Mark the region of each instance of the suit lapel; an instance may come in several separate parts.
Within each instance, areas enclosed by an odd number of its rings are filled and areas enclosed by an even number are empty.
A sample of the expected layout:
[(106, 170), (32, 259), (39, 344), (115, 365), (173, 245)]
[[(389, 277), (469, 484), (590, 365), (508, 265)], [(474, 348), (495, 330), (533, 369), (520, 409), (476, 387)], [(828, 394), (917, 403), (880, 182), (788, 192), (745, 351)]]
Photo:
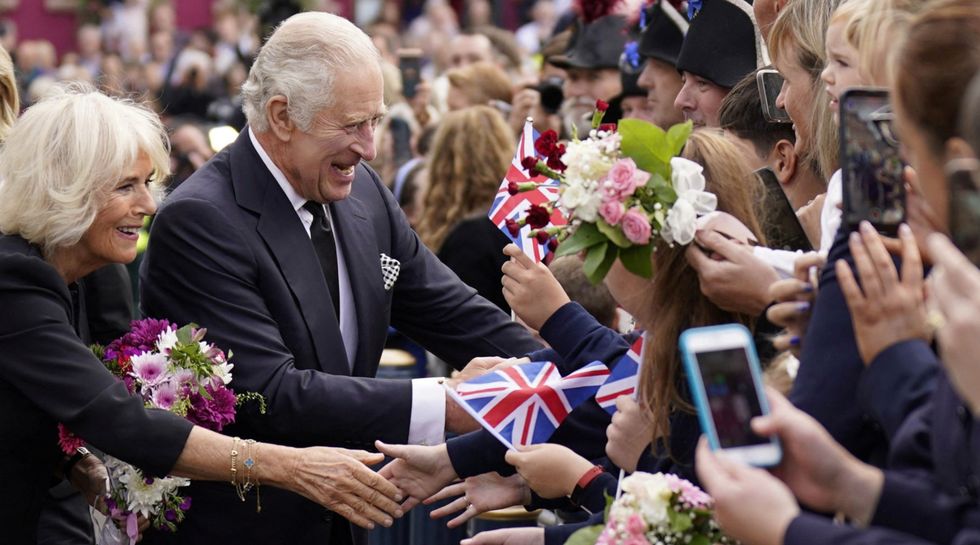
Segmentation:
[(245, 129), (233, 146), (231, 160), (232, 179), (238, 204), (259, 214), (257, 230), (280, 269), (308, 328), (320, 369), (328, 373), (345, 375), (350, 373), (338, 322), (334, 314), (328, 290), (310, 239), (291, 204), (256, 152)]
[[(374, 376), (387, 329), (387, 318), (379, 313), (385, 306), (385, 296), (380, 261), (380, 255), (372, 224), (369, 220), (365, 204), (353, 193), (345, 199), (332, 204), (333, 216), (351, 285), (358, 332), (358, 340), (353, 369), (354, 376)], [(371, 183), (359, 176), (354, 183), (359, 184)]]

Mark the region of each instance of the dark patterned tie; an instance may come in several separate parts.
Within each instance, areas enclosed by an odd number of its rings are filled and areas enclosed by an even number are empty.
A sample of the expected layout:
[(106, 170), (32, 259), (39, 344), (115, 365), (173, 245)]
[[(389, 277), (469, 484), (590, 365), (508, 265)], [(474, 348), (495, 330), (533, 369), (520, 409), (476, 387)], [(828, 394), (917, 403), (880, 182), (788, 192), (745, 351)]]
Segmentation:
[(313, 201), (307, 201), (303, 207), (313, 215), (313, 221), (310, 227), (310, 236), (320, 264), (332, 301), (335, 314), (339, 321), (339, 287), (338, 272), (337, 249), (330, 223), (327, 219), (323, 205)]

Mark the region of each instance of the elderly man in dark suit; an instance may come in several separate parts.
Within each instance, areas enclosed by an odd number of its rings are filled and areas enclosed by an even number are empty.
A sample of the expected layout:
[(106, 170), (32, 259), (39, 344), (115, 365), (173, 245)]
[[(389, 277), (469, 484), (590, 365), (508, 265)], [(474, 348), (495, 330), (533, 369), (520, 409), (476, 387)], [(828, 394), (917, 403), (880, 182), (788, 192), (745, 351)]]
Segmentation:
[[(141, 273), (143, 309), (148, 315), (207, 326), (212, 341), (233, 351), (234, 390), (260, 392), (269, 403), (266, 415), (243, 411), (228, 433), (298, 445), (368, 446), (375, 439), (393, 442), (441, 442), (445, 431), (472, 429), (473, 422), (448, 399), (436, 380), (399, 381), (374, 379), (389, 322), (458, 368), (479, 355), (518, 356), (539, 347), (526, 331), (464, 284), (421, 244), (378, 176), (360, 161), (375, 158), (374, 129), (385, 113), (379, 56), (368, 37), (347, 20), (323, 13), (303, 13), (284, 22), (263, 47), (242, 90), (249, 128), (232, 144), (176, 189), (157, 215)], [(194, 484), (194, 507), (176, 535), (146, 536), (152, 542), (265, 544), (366, 543), (366, 535), (300, 496), (275, 489), (261, 490), (261, 515), (254, 504), (240, 502), (229, 488)]]

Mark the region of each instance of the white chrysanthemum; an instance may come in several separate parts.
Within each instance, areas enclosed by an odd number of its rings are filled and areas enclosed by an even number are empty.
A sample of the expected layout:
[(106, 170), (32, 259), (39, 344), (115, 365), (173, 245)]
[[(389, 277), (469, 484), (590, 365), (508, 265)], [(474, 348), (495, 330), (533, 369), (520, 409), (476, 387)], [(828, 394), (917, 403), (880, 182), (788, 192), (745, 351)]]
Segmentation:
[(228, 385), (232, 379), (232, 371), (234, 364), (227, 362), (222, 363), (211, 366), (215, 377), (219, 378), (224, 385)]
[(110, 456), (106, 456), (105, 464), (111, 481), (117, 488), (121, 487), (125, 493), (126, 504), (125, 509), (149, 517), (157, 512), (164, 497), (179, 487), (190, 485), (189, 479), (177, 477), (169, 477), (157, 479), (147, 479), (137, 468)]
[(588, 139), (586, 140), (569, 142), (560, 160), (567, 166), (565, 171), (566, 181), (575, 180), (598, 180), (604, 177), (611, 168), (615, 159), (606, 149), (608, 145), (607, 140), (596, 140)]
[(559, 204), (575, 218), (586, 222), (595, 222), (598, 216), (598, 211), (602, 202), (600, 193), (597, 188), (598, 182), (590, 180), (571, 179), (566, 181), (559, 199)]
[(176, 333), (173, 329), (168, 327), (167, 329), (160, 334), (157, 340), (156, 345), (157, 350), (161, 352), (174, 348), (178, 342)]

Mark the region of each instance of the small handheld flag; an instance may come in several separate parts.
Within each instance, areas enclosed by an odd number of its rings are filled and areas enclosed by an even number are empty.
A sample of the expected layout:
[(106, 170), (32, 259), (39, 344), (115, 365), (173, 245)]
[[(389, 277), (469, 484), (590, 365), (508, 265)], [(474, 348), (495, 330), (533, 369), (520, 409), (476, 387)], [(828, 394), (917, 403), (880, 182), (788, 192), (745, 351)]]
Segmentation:
[(634, 342), (629, 350), (617, 363), (612, 369), (606, 383), (601, 386), (596, 394), (596, 402), (611, 415), (616, 412), (616, 399), (622, 395), (629, 395), (635, 398), (638, 381), (639, 369), (642, 359), (643, 335)]
[[(530, 172), (522, 166), (522, 158), (527, 157), (542, 158), (535, 149), (534, 144), (537, 134), (529, 117), (526, 122), (513, 160), (500, 186), (488, 213), (489, 219), (509, 238), (537, 263), (543, 261), (549, 250), (547, 244), (539, 243), (531, 234), (532, 228), (528, 225), (521, 226), (519, 231), (515, 236), (507, 227), (508, 220), (516, 221), (525, 216), (532, 205), (543, 205), (555, 202), (559, 195), (560, 186), (558, 181), (539, 175), (531, 176)], [(509, 188), (511, 183), (526, 183), (533, 182), (538, 184), (537, 188), (510, 195)], [(553, 226), (563, 226), (568, 222), (556, 208), (552, 213), (550, 219)]]
[(530, 362), (509, 367), (488, 373), (457, 385), (456, 391), (448, 390), (453, 399), (508, 448), (545, 442), (574, 408), (593, 396), (609, 375), (609, 369), (600, 362), (593, 362), (563, 377), (552, 362)]

